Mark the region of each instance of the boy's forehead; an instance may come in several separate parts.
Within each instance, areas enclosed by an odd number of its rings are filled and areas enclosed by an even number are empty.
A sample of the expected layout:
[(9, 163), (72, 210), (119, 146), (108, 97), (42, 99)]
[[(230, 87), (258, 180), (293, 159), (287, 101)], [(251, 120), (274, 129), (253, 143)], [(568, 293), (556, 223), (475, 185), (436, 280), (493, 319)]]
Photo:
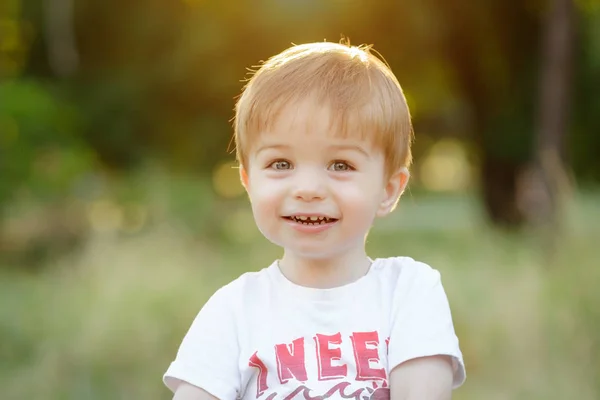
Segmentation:
[(355, 122), (345, 114), (326, 103), (316, 101), (310, 97), (302, 100), (291, 102), (285, 106), (267, 123), (263, 125), (264, 129), (257, 133), (256, 141), (264, 144), (268, 142), (287, 142), (291, 143), (298, 142), (306, 145), (315, 144), (344, 145), (349, 144), (360, 145), (366, 148), (371, 148), (373, 143), (371, 139), (373, 132), (365, 132), (365, 127)]
[(372, 141), (357, 135), (344, 136), (339, 134), (335, 131), (329, 131), (305, 129), (295, 130), (278, 130), (261, 131), (257, 136), (252, 150), (256, 151), (262, 148), (276, 147), (285, 148), (311, 148), (316, 150), (332, 148), (349, 148), (356, 147), (362, 149), (367, 152), (371, 152), (375, 151)]

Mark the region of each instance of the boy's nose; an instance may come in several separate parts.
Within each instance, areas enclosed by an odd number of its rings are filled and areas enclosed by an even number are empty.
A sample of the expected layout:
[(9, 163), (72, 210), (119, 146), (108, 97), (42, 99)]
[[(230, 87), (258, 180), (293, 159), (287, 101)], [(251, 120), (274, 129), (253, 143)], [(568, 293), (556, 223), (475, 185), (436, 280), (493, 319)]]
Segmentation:
[(298, 174), (296, 181), (294, 183), (294, 189), (293, 193), (294, 197), (300, 200), (307, 201), (319, 200), (324, 198), (326, 194), (326, 188), (322, 177), (318, 174), (304, 173), (302, 174)]

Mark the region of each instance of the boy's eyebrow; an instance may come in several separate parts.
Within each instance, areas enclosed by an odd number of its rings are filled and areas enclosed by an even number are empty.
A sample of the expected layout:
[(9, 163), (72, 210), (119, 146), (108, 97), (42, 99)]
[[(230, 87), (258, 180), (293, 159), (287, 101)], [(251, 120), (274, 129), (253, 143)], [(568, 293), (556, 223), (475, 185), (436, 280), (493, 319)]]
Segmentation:
[[(369, 152), (362, 147), (358, 145), (344, 144), (339, 144), (337, 145), (331, 145), (327, 147), (331, 150), (345, 150), (356, 151), (362, 154), (367, 158), (371, 158)], [(267, 144), (260, 147), (256, 150), (256, 155), (263, 151), (270, 149), (288, 149), (292, 146), (281, 144)]]
[(362, 154), (367, 158), (371, 158), (369, 152), (362, 147), (358, 145), (353, 145), (347, 144), (349, 145), (333, 145), (329, 146), (330, 149), (335, 150), (349, 150), (356, 151)]
[(289, 149), (290, 147), (291, 146), (280, 144), (266, 144), (260, 147), (256, 150), (256, 154), (260, 153), (262, 151), (270, 149)]

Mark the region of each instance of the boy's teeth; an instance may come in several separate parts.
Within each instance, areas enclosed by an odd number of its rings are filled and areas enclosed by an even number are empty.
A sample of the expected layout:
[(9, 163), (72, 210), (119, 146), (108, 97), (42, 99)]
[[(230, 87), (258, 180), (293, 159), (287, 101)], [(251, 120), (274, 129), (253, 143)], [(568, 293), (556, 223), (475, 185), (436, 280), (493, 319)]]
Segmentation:
[(331, 222), (330, 218), (321, 216), (292, 216), (294, 217), (290, 217), (295, 221), (303, 224), (312, 225), (317, 225)]

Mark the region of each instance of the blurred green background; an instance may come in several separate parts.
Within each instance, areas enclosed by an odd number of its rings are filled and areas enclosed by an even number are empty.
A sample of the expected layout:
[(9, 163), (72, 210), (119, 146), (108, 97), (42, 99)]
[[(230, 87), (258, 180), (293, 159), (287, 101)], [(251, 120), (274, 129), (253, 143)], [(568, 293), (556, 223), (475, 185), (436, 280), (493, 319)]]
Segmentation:
[(224, 1), (196, 0), (2, 0), (0, 7), (0, 382), (2, 399), (170, 399), (160, 380), (195, 314), (214, 290), (243, 273), (267, 266), (281, 252), (259, 235), (238, 179), (230, 144), (234, 102), (249, 68), (294, 43), (350, 38), (352, 44), (371, 43), (382, 53), (404, 87), (413, 114), (416, 136), (411, 185), (393, 216), (377, 222), (367, 245), (372, 256), (409, 255), (441, 270), (468, 370), (467, 383), (453, 395), (455, 399), (600, 399), (600, 389), (600, 107), (600, 4), (597, 0), (451, 1), (282, 0)]

